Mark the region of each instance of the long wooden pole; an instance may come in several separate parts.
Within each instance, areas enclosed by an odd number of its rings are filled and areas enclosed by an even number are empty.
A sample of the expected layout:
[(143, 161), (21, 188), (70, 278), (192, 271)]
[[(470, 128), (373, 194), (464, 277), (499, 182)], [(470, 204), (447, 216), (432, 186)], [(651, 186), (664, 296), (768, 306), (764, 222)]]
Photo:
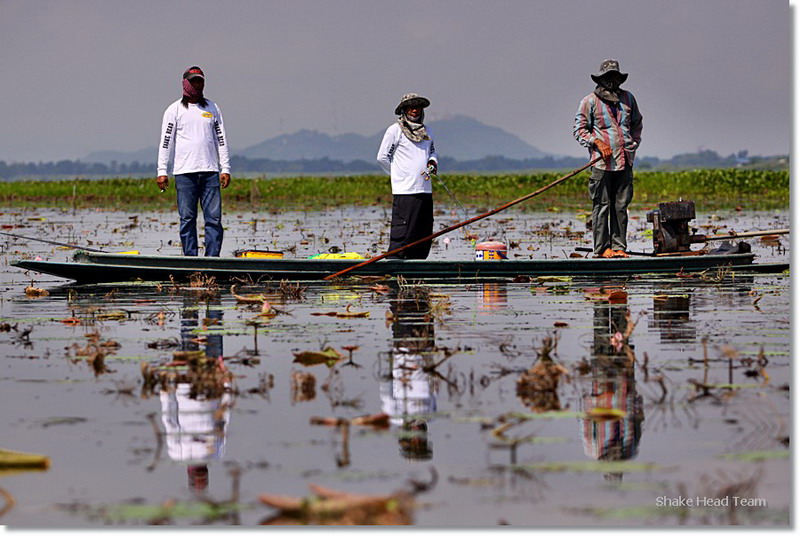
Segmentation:
[(510, 207), (536, 196), (570, 178), (591, 166), (603, 158), (598, 157), (580, 168), (575, 170), (545, 186), (531, 193), (507, 203), (490, 211), (467, 220), (463, 221), (441, 230), (427, 237), (415, 241), (411, 243), (378, 256), (372, 258), (362, 263), (357, 264), (325, 277), (324, 280), (329, 280), (337, 277), (392, 255), (406, 249), (431, 240), (444, 234), (502, 211)]
[(108, 253), (102, 250), (88, 247), (74, 245), (61, 242), (54, 241), (33, 237), (14, 234), (0, 231), (0, 234), (20, 239), (36, 241), (58, 246), (71, 248), (94, 252), (103, 253)]
[(791, 231), (788, 229), (782, 229), (759, 231), (755, 231), (718, 235), (704, 235), (704, 241), (721, 240), (739, 238), (762, 236), (777, 235), (787, 234)]

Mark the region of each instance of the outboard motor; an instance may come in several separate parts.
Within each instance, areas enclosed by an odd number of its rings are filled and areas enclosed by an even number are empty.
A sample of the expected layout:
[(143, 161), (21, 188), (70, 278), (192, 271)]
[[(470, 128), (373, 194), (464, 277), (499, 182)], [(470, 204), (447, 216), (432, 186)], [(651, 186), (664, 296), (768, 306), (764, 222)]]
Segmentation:
[(690, 234), (689, 221), (695, 218), (695, 202), (690, 200), (680, 201), (660, 203), (658, 209), (647, 213), (647, 221), (653, 223), (653, 245), (655, 253), (680, 253), (690, 251), (690, 245), (694, 243), (703, 243), (706, 239), (705, 235)]

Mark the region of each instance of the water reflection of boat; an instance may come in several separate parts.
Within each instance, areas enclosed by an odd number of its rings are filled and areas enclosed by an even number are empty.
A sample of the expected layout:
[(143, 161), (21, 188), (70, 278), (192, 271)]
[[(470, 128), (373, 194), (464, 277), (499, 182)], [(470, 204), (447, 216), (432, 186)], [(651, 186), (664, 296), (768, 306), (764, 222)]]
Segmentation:
[(413, 460), (427, 460), (433, 457), (432, 446), (428, 438), (428, 418), (436, 409), (438, 382), (424, 368), (431, 358), (430, 354), (435, 349), (435, 340), (433, 320), (430, 314), (431, 303), (428, 289), (423, 287), (408, 287), (394, 292), (390, 304), (392, 323), (393, 348), (388, 355), (387, 370), (381, 370), (380, 394), (383, 411), (389, 415), (393, 424), (400, 427), (399, 440), (401, 456)]
[[(630, 317), (627, 303), (598, 303), (594, 303), (594, 335), (590, 368), (586, 377), (581, 379), (581, 409), (586, 414), (581, 423), (585, 455), (596, 460), (627, 460), (636, 456), (641, 436), (644, 417), (642, 396), (637, 393), (634, 365), (630, 357), (633, 348), (624, 337), (629, 327)], [(591, 416), (592, 410), (608, 410), (618, 410), (623, 414), (606, 418)], [(621, 479), (621, 473), (609, 473), (605, 476), (610, 479)]]
[[(133, 255), (79, 251), (74, 254), (72, 262), (25, 260), (12, 262), (12, 266), (83, 282), (117, 282), (134, 280), (167, 281), (171, 278), (186, 279), (197, 272), (220, 280), (234, 278), (269, 278), (277, 280), (320, 280), (332, 274), (354, 266), (364, 261), (348, 259), (295, 259), (200, 257)], [(488, 261), (408, 260), (384, 259), (359, 268), (351, 275), (401, 275), (409, 279), (452, 279), (489, 280), (496, 278), (514, 278), (519, 276), (568, 275), (602, 276), (659, 273), (695, 272), (732, 266), (737, 271), (766, 272), (780, 272), (789, 268), (789, 263), (755, 264), (752, 252), (726, 255), (651, 256), (614, 259), (574, 258)]]
[[(163, 424), (165, 428), (165, 441), (169, 458), (174, 461), (186, 464), (190, 488), (201, 493), (208, 485), (208, 463), (222, 459), (225, 448), (226, 431), (230, 418), (231, 397), (227, 388), (210, 391), (198, 390), (197, 386), (187, 382), (179, 382), (161, 389), (160, 396)], [(180, 350), (190, 352), (200, 350), (200, 345), (196, 332), (200, 324), (198, 303), (185, 298), (181, 313), (181, 327)], [(205, 337), (205, 355), (214, 358), (223, 356), (222, 335), (212, 335)], [(202, 324), (207, 325), (219, 323), (222, 318), (222, 310), (218, 300), (205, 303), (206, 314)]]

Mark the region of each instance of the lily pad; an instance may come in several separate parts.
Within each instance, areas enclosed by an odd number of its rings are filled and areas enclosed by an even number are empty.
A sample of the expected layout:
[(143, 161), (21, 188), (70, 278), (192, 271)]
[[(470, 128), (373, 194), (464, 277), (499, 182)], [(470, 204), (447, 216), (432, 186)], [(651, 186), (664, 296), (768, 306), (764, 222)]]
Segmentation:
[(324, 364), (330, 368), (340, 360), (344, 358), (343, 354), (329, 346), (321, 351), (307, 351), (294, 353), (294, 362), (299, 363), (305, 366), (313, 366), (321, 364)]
[(550, 282), (570, 283), (574, 279), (570, 276), (537, 276), (536, 281), (541, 283)]

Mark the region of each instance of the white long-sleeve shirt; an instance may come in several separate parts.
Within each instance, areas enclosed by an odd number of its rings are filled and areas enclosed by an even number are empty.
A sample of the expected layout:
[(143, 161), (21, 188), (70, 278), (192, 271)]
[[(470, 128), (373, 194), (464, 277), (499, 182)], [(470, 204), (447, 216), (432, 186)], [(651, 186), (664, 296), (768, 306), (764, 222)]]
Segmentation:
[(170, 156), (174, 153), (173, 175), (210, 171), (222, 173), (230, 173), (230, 161), (229, 150), (221, 111), (213, 101), (206, 99), (207, 105), (204, 109), (197, 104), (188, 104), (188, 108), (184, 107), (179, 100), (170, 105), (164, 113), (161, 131), (161, 140), (158, 152), (157, 172), (159, 176), (166, 175)]
[(432, 193), (431, 180), (426, 180), (423, 174), (427, 167), (428, 160), (432, 160), (438, 163), (438, 156), (436, 152), (430, 130), (426, 126), (426, 131), (431, 139), (418, 142), (413, 142), (404, 135), (399, 123), (395, 122), (387, 128), (377, 155), (377, 159), (384, 171), (391, 176), (392, 190), (393, 195), (424, 193)]

